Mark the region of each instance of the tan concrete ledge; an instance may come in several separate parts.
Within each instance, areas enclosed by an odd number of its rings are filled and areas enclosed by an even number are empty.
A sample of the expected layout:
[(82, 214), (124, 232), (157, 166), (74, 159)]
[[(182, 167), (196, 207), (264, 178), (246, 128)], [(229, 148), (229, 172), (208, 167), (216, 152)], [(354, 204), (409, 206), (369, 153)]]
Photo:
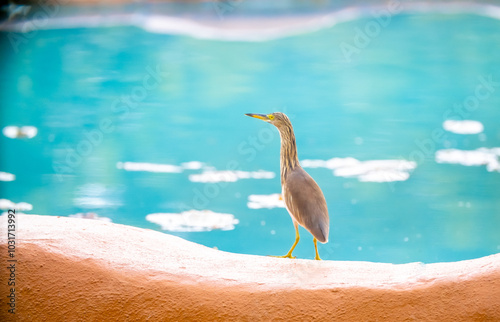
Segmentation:
[[(415, 263), (400, 265), (378, 263), (295, 260), (227, 253), (202, 246), (160, 232), (91, 220), (29, 215), (19, 215), (17, 219), (16, 278), (16, 321), (94, 321), (187, 320), (209, 321), (216, 320), (289, 320), (402, 321), (408, 320), (431, 321), (500, 321), (500, 254), (462, 262), (429, 264)], [(5, 215), (1, 221), (1, 274), (6, 277), (7, 249)], [(0, 321), (14, 320), (7, 312), (8, 288), (2, 276), (0, 304)]]

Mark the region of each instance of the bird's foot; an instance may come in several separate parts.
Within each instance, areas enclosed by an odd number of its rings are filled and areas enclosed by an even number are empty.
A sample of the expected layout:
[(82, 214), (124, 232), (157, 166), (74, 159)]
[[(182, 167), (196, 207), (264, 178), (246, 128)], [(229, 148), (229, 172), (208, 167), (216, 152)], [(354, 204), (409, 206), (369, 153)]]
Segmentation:
[(289, 254), (280, 256), (269, 255), (270, 257), (281, 258), (285, 258), (296, 259), (296, 256), (292, 256), (291, 254)]
[(323, 260), (317, 255), (315, 258), (315, 260)]

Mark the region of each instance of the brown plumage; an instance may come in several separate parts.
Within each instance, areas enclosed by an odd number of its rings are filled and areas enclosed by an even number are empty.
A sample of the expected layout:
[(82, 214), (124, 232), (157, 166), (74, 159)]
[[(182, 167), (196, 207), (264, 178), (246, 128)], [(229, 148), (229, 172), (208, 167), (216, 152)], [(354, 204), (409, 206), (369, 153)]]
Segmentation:
[(292, 219), (296, 232), (296, 237), (295, 242), (292, 247), (286, 255), (280, 257), (292, 258), (292, 253), (299, 240), (298, 224), (299, 224), (309, 231), (313, 236), (316, 254), (315, 259), (320, 259), (317, 249), (317, 241), (324, 243), (328, 242), (329, 224), (329, 219), (327, 205), (322, 191), (312, 177), (300, 166), (297, 154), (296, 142), (292, 124), (285, 114), (279, 112), (265, 115), (261, 114), (245, 114), (249, 116), (263, 120), (272, 124), (278, 128), (281, 139), (280, 166), (282, 190), (282, 195), (287, 209)]

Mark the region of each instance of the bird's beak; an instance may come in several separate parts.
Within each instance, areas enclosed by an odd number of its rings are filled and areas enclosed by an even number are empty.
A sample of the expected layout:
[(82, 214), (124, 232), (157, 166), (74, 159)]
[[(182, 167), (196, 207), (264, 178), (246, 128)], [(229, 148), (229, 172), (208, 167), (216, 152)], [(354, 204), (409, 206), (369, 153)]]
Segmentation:
[(268, 119), (267, 115), (261, 114), (256, 114), (249, 113), (245, 114), (245, 115), (256, 118), (266, 121), (269, 121), (269, 117)]

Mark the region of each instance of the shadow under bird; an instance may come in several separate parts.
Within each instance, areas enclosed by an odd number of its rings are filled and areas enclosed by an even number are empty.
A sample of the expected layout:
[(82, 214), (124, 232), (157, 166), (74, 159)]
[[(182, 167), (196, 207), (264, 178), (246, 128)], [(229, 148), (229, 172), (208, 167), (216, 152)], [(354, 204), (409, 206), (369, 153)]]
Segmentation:
[(245, 114), (245, 115), (265, 121), (275, 126), (279, 131), (281, 139), (280, 164), (282, 195), (286, 207), (292, 219), (296, 233), (295, 241), (291, 248), (286, 255), (276, 257), (289, 258), (293, 258), (292, 253), (300, 239), (298, 227), (299, 224), (312, 234), (315, 248), (315, 259), (320, 260), (317, 247), (317, 241), (324, 243), (328, 242), (329, 226), (329, 218), (327, 206), (324, 196), (321, 189), (311, 176), (300, 166), (298, 157), (295, 137), (292, 125), (288, 117), (284, 113), (277, 112), (270, 114)]

